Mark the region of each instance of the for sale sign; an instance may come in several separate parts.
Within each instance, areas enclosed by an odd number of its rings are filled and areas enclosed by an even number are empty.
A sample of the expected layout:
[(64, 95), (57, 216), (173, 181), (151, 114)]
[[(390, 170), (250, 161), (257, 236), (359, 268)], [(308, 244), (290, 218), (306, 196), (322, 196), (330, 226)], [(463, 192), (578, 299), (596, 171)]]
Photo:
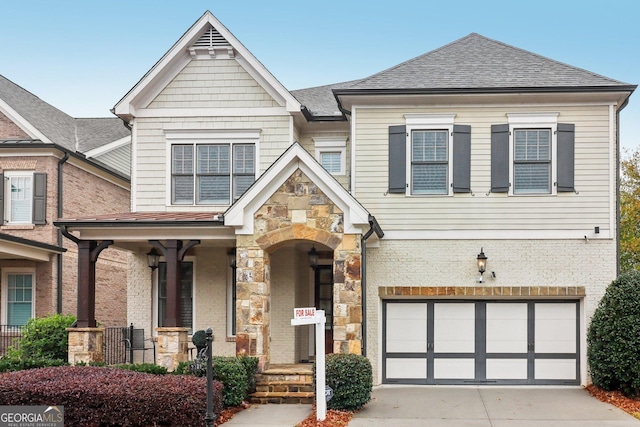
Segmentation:
[(305, 307), (301, 308), (294, 308), (294, 319), (310, 319), (315, 318), (316, 314), (316, 310), (315, 307)]

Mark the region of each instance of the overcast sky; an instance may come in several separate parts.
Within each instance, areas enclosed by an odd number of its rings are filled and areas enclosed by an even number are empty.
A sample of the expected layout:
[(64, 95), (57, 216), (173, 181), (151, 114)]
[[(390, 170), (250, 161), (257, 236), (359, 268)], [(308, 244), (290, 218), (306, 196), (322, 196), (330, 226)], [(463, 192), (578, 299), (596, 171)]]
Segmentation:
[[(362, 78), (432, 50), (474, 32), (523, 49), (630, 84), (640, 84), (640, 1), (630, 0), (584, 2), (560, 0), (531, 2), (460, 0), (448, 2), (396, 0), (392, 2), (349, 0), (300, 1), (230, 0), (86, 0), (80, 1), (22, 0), (3, 3), (0, 16), (0, 73), (59, 109), (75, 117), (100, 117), (112, 115), (109, 111), (206, 10), (210, 10), (269, 70), (286, 88), (291, 90)], [(635, 93), (621, 115), (622, 146), (634, 149), (640, 147), (640, 93)]]

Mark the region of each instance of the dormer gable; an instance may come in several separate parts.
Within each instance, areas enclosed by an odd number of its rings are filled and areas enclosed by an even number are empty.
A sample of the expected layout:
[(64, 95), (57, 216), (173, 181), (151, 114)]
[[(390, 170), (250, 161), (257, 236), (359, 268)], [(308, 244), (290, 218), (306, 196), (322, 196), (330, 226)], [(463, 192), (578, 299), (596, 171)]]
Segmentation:
[(233, 34), (208, 11), (171, 47), (171, 48), (114, 107), (113, 112), (124, 120), (128, 121), (137, 116), (136, 110), (145, 109), (172, 80), (193, 60), (204, 59), (234, 59), (278, 104), (289, 112), (294, 113), (300, 113), (300, 104), (289, 92), (253, 55)]

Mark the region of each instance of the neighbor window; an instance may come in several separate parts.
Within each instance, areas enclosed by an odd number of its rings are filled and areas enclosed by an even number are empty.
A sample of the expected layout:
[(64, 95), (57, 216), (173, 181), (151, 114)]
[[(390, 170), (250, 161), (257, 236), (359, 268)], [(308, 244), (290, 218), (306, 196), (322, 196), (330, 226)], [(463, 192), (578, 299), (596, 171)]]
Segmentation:
[(513, 162), (514, 194), (523, 193), (542, 193), (546, 194), (551, 193), (551, 129), (514, 129), (513, 136)]
[[(193, 324), (193, 291), (194, 275), (193, 262), (183, 262), (181, 264), (181, 288), (180, 317), (182, 326), (189, 329), (191, 334)], [(157, 324), (159, 328), (165, 326), (167, 305), (167, 267), (166, 262), (160, 262), (158, 268), (157, 306)]]
[(415, 130), (411, 132), (411, 193), (419, 195), (426, 194), (448, 194), (449, 171), (448, 156), (448, 130)]
[(239, 198), (255, 180), (255, 144), (217, 143), (215, 144), (174, 144), (171, 151), (172, 159), (171, 165), (172, 181), (172, 204), (194, 204), (229, 205)]
[(5, 271), (3, 277), (4, 281), (3, 286), (3, 323), (7, 325), (19, 326), (24, 325), (33, 317), (34, 313), (35, 278), (33, 273), (29, 272), (9, 272)]
[(15, 173), (5, 172), (6, 183), (5, 194), (5, 218), (8, 223), (32, 223), (32, 218), (33, 179), (33, 172), (13, 172)]

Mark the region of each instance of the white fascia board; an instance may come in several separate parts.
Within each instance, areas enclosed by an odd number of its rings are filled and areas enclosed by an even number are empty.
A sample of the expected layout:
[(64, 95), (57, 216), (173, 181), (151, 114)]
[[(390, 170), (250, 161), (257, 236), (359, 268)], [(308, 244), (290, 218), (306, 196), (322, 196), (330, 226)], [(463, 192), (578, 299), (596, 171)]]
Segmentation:
[(132, 89), (114, 107), (115, 114), (120, 116), (135, 115), (134, 109), (145, 108), (174, 77), (192, 60), (187, 50), (194, 43), (201, 34), (202, 30), (209, 24), (215, 28), (230, 44), (238, 53), (236, 59), (274, 98), (285, 105), (288, 111), (300, 112), (300, 104), (289, 92), (251, 53), (229, 30), (208, 11), (198, 20), (191, 27)]
[(131, 143), (131, 136), (128, 136), (88, 151), (83, 154), (87, 157), (95, 157), (107, 153), (120, 147)]
[(502, 229), (472, 230), (468, 229), (452, 230), (385, 230), (384, 240), (582, 240), (587, 244), (592, 240), (606, 240), (611, 239), (615, 236), (608, 230), (600, 230), (599, 234), (595, 234), (594, 229), (573, 230), (514, 230)]
[(0, 254), (10, 254), (13, 259), (27, 259), (37, 261), (47, 262), (51, 260), (51, 255), (59, 252), (55, 252), (44, 249), (8, 241), (0, 240)]
[(34, 139), (38, 139), (45, 143), (53, 144), (53, 142), (36, 128), (32, 124), (19, 114), (4, 101), (0, 98), (0, 112), (2, 113), (25, 132), (30, 138)]
[(361, 226), (368, 225), (369, 213), (305, 150), (299, 144), (295, 143), (259, 178), (255, 185), (250, 188), (224, 215), (226, 226), (237, 227), (237, 234), (253, 234), (253, 215), (292, 174), (299, 168), (308, 178), (314, 182), (324, 194), (344, 212), (344, 232), (347, 234), (362, 233)]

